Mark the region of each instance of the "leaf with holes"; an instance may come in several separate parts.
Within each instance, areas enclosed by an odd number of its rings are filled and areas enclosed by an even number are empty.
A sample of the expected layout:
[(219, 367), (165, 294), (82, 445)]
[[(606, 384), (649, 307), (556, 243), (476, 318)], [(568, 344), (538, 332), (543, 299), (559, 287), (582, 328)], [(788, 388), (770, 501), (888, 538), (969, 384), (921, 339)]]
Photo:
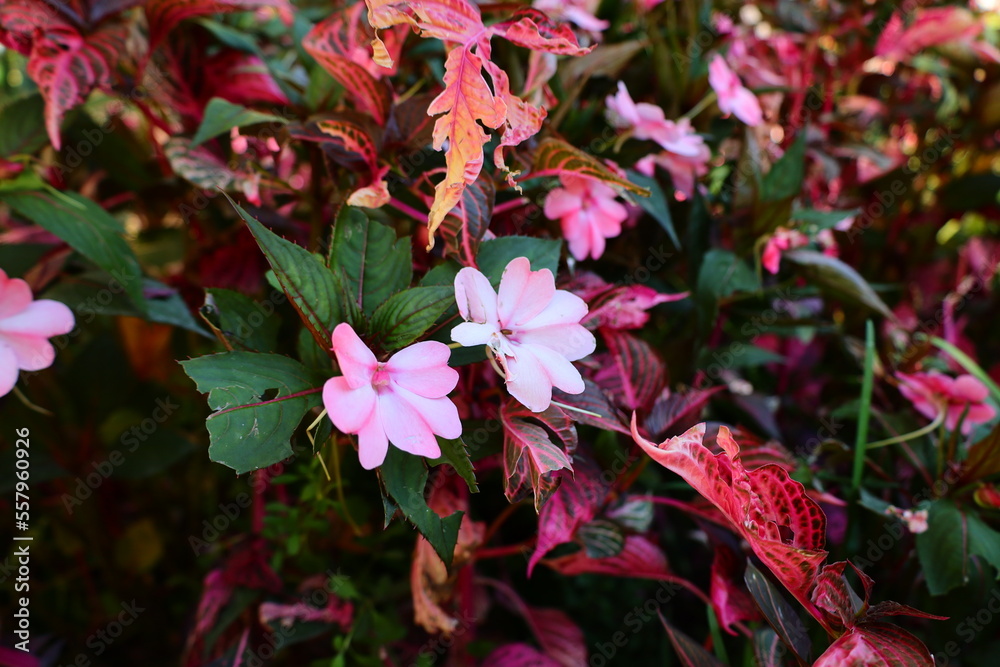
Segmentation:
[(599, 509), (606, 499), (608, 488), (601, 478), (599, 469), (591, 459), (578, 457), (573, 461), (573, 474), (558, 473), (564, 477), (558, 488), (540, 510), (538, 520), (538, 535), (534, 551), (528, 561), (528, 572), (529, 576), (538, 562), (552, 549), (561, 544), (571, 542), (578, 528), (594, 519)]
[(423, 335), (454, 302), (454, 288), (447, 286), (413, 287), (393, 295), (374, 311), (371, 322), (371, 332), (375, 340), (379, 342), (386, 351), (393, 351), (408, 345)]
[(331, 350), (332, 330), (341, 320), (341, 313), (337, 297), (338, 291), (334, 276), (319, 258), (300, 246), (278, 236), (265, 227), (230, 199), (231, 203), (246, 223), (271, 266), (281, 287), (320, 348), (327, 351)]
[(209, 458), (242, 474), (272, 465), (293, 455), (290, 439), (307, 411), (321, 404), (320, 393), (300, 394), (317, 386), (319, 380), (299, 362), (280, 355), (245, 352), (227, 352), (180, 362), (185, 371), (195, 382), (200, 392), (208, 394), (208, 404), (214, 411), (206, 421), (210, 437)]
[(555, 473), (561, 469), (572, 470), (571, 456), (577, 445), (576, 431), (571, 420), (560, 410), (553, 405), (542, 413), (533, 413), (513, 399), (509, 399), (501, 409), (501, 422), (504, 429), (504, 458), (505, 494), (512, 503), (534, 492), (534, 507), (538, 512), (555, 490), (560, 479)]
[(538, 145), (533, 162), (533, 170), (548, 175), (562, 175), (581, 176), (604, 182), (622, 193), (629, 192), (645, 197), (650, 196), (650, 191), (616, 174), (596, 158), (559, 139), (546, 138)]
[(601, 333), (608, 347), (621, 381), (621, 401), (624, 406), (632, 410), (643, 410), (651, 405), (666, 383), (666, 368), (659, 356), (644, 340), (625, 332), (602, 328)]
[(344, 206), (341, 211), (336, 222), (331, 250), (330, 266), (334, 271), (342, 272), (350, 298), (366, 314), (370, 315), (393, 294), (409, 286), (412, 276), (412, 263), (409, 237), (397, 238), (393, 229), (379, 222), (373, 221), (356, 207)]

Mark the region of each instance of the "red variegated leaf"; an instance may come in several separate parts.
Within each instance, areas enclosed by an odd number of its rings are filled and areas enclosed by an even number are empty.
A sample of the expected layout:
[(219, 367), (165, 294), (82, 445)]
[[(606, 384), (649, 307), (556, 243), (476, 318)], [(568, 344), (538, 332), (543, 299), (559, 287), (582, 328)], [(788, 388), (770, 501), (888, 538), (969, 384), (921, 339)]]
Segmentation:
[(335, 161), (350, 167), (359, 162), (365, 163), (369, 174), (360, 180), (363, 184), (350, 195), (347, 201), (348, 205), (378, 208), (389, 202), (390, 196), (384, 176), (388, 171), (388, 167), (378, 167), (378, 149), (373, 139), (363, 127), (349, 121), (340, 119), (328, 119), (302, 125), (292, 125), (289, 129), (290, 135), (295, 139), (318, 142), (322, 144)]
[(572, 576), (593, 573), (613, 576), (658, 579), (670, 574), (666, 557), (662, 550), (648, 539), (640, 535), (634, 534), (626, 536), (624, 546), (618, 554), (605, 558), (590, 558), (583, 549), (577, 552), (557, 558), (543, 560), (545, 564), (563, 575)]
[(558, 609), (527, 607), (528, 622), (539, 643), (550, 658), (563, 667), (576, 667), (587, 664), (587, 648), (582, 631), (565, 612)]
[(657, 608), (657, 613), (682, 664), (686, 667), (722, 667), (722, 663), (700, 645), (689, 637), (673, 627), (666, 621), (661, 612)]
[(838, 638), (813, 665), (813, 667), (843, 667), (847, 665), (877, 665), (887, 667), (932, 667), (936, 663), (926, 647), (917, 637), (894, 625), (877, 622), (859, 624), (852, 628)]
[(628, 333), (602, 328), (601, 333), (614, 360), (618, 374), (621, 379), (622, 405), (633, 410), (641, 410), (651, 405), (666, 383), (666, 368), (660, 358), (650, 345), (641, 339)]
[[(317, 53), (345, 58), (364, 68), (376, 79), (396, 74), (396, 63), (387, 69), (374, 61), (370, 42), (374, 36), (374, 31), (363, 14), (366, 9), (365, 4), (358, 2), (345, 9), (334, 13), (325, 20), (319, 23), (308, 33), (303, 43), (308, 52), (322, 64), (322, 58)], [(405, 39), (407, 30), (405, 26), (398, 26), (382, 33), (382, 38), (390, 57), (393, 61), (397, 59)]]
[[(410, 25), (419, 30), (422, 37), (436, 38), (446, 42), (471, 46), (475, 41), (488, 39), (478, 6), (465, 0), (423, 0), (416, 2), (405, 0), (367, 0), (369, 23), (378, 30), (390, 28), (397, 25)], [(375, 61), (386, 68), (394, 63), (388, 48), (377, 32), (372, 43)]]
[(614, 287), (608, 285), (609, 289), (587, 300), (590, 308), (585, 320), (580, 323), (591, 329), (603, 328), (620, 330), (642, 328), (649, 321), (649, 309), (659, 304), (680, 300), (688, 297), (690, 293), (664, 294), (645, 286), (638, 285)]
[(657, 438), (664, 438), (682, 433), (699, 421), (703, 410), (712, 396), (726, 387), (720, 386), (704, 389), (696, 389), (692, 388), (682, 393), (664, 390), (656, 400), (644, 424), (645, 429), (653, 436)]
[(475, 260), (479, 246), (490, 224), (495, 201), (496, 187), (492, 179), (481, 174), (476, 181), (465, 189), (458, 205), (448, 213), (440, 228), (441, 236), (445, 243), (445, 254), (452, 256), (464, 266), (476, 267)]
[(571, 55), (578, 56), (590, 53), (594, 47), (580, 47), (573, 30), (566, 23), (555, 23), (543, 12), (530, 8), (520, 8), (511, 19), (495, 25), (492, 28), (495, 33), (516, 44), (535, 51), (540, 51), (560, 55)]
[(604, 182), (621, 192), (628, 191), (641, 196), (650, 196), (649, 190), (636, 185), (618, 175), (594, 157), (559, 139), (549, 137), (541, 141), (535, 154), (533, 164), (533, 171), (550, 175), (563, 175), (582, 176)]
[(317, 139), (325, 144), (330, 144), (346, 154), (364, 162), (372, 176), (378, 172), (378, 150), (373, 139), (360, 125), (344, 120), (322, 120), (315, 123), (315, 129), (318, 134)]
[(577, 445), (577, 437), (575, 427), (570, 419), (554, 405), (541, 413), (533, 413), (511, 398), (501, 409), (501, 422), (504, 428), (504, 467), (506, 483), (505, 493), (511, 502), (527, 497), (528, 492), (533, 491), (536, 512), (540, 510), (559, 484), (560, 479), (555, 473), (561, 469), (572, 470), (571, 456)]
[(204, 145), (192, 148), (190, 139), (183, 137), (176, 137), (169, 140), (164, 146), (164, 152), (174, 173), (198, 187), (211, 192), (217, 189), (240, 192), (252, 203), (259, 206), (260, 202), (259, 190), (260, 174), (252, 172), (236, 172)]
[(528, 571), (529, 577), (540, 559), (557, 545), (572, 541), (578, 527), (594, 519), (600, 507), (604, 504), (609, 487), (601, 478), (600, 471), (591, 459), (577, 458), (574, 462), (572, 476), (568, 473), (560, 473), (564, 478), (559, 487), (539, 512), (538, 525), (538, 535), (535, 549), (528, 562)]
[(710, 595), (715, 613), (721, 627), (734, 636), (738, 633), (730, 627), (735, 623), (748, 620), (757, 620), (761, 616), (743, 581), (742, 571), (745, 566), (733, 550), (723, 544), (716, 544), (714, 548), (714, 556), (710, 577)]
[(502, 646), (494, 650), (482, 663), (482, 667), (561, 667), (560, 663), (530, 645), (521, 643), (515, 643)]
[(211, 96), (220, 97), (234, 103), (249, 106), (260, 104), (287, 105), (289, 101), (270, 73), (266, 65), (258, 56), (233, 50), (225, 50), (205, 60), (204, 91)]
[[(110, 88), (119, 61), (126, 53), (127, 25), (112, 21), (103, 24), (88, 34), (82, 34), (72, 25), (55, 23), (48, 25), (33, 39), (28, 59), (27, 73), (37, 85), (45, 101), (45, 124), (51, 142), (57, 150), (61, 147), (60, 130), (62, 118), (67, 111), (86, 100), (87, 96), (96, 88)], [(0, 19), (5, 32), (7, 15), (5, 9)]]
[(0, 43), (26, 56), (30, 53), (35, 40), (44, 33), (46, 29), (71, 26), (72, 21), (58, 12), (53, 6), (42, 0), (25, 0), (21, 2), (8, 2), (0, 6)]
[(345, 55), (339, 54), (330, 50), (328, 37), (325, 33), (329, 27), (319, 23), (305, 38), (303, 44), (306, 50), (345, 90), (358, 109), (371, 115), (379, 125), (385, 125), (391, 105), (390, 91), (386, 84), (380, 81), (365, 68)]
[[(732, 429), (732, 435), (740, 444), (740, 457), (744, 467), (748, 470), (754, 470), (768, 464), (774, 464), (780, 466), (790, 473), (797, 469), (797, 463), (793, 455), (785, 447), (775, 440), (766, 440), (740, 427)], [(720, 452), (721, 448), (714, 439), (707, 445), (714, 454)]]
[(277, 10), (292, 11), (287, 0), (146, 0), (145, 9), (149, 31), (149, 47), (151, 52), (175, 26), (186, 19), (213, 14), (254, 10), (262, 8)]
[(487, 59), (483, 65), (490, 75), (497, 98), (502, 101), (506, 110), (506, 115), (502, 125), (503, 131), (501, 139), (494, 152), (494, 163), (507, 174), (507, 183), (512, 187), (516, 186), (514, 178), (519, 172), (512, 171), (506, 164), (504, 158), (504, 149), (517, 145), (538, 133), (547, 115), (546, 110), (535, 106), (511, 93), (507, 75), (503, 70)]
[(703, 443), (705, 428), (703, 424), (694, 427), (682, 435), (667, 440), (657, 445), (647, 440), (638, 433), (634, 415), (632, 429), (634, 439), (652, 459), (683, 477), (699, 493), (723, 512), (757, 555), (791, 593), (814, 615), (818, 615), (809, 598), (809, 593), (827, 554), (824, 549), (826, 522), (822, 510), (806, 493), (802, 485), (790, 478), (785, 470), (775, 465), (767, 465), (748, 473), (741, 462), (739, 448), (726, 427), (720, 428), (717, 440), (723, 451), (715, 456)]
[(628, 434), (629, 430), (625, 418), (618, 408), (612, 406), (603, 390), (594, 382), (588, 379), (584, 379), (585, 389), (581, 394), (568, 394), (557, 389), (552, 392), (555, 401), (579, 410), (564, 410), (569, 418), (578, 423), (591, 425), (601, 429), (610, 430)]

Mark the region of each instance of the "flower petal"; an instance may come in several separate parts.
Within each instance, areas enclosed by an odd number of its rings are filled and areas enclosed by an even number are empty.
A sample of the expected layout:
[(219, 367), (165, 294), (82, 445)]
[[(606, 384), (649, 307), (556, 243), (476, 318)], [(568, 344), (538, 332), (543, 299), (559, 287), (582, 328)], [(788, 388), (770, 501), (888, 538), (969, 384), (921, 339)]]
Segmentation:
[(16, 357), (14, 351), (2, 341), (0, 341), (0, 397), (4, 396), (13, 389), (17, 381), (19, 374), (19, 370)]
[(458, 372), (447, 365), (451, 352), (447, 345), (433, 340), (417, 343), (395, 353), (386, 363), (385, 368), (395, 383), (421, 396), (429, 398), (439, 398), (445, 396), (456, 387), (459, 377)]
[(21, 334), (13, 334), (0, 332), (0, 340), (8, 346), (14, 353), (16, 357), (16, 366), (23, 370), (30, 371), (37, 371), (49, 367), (54, 362), (55, 350), (46, 337)]
[(366, 469), (371, 470), (383, 463), (388, 449), (388, 438), (381, 419), (381, 407), (377, 400), (372, 415), (358, 434), (359, 450), (359, 459), (362, 466)]
[[(379, 396), (379, 409), (385, 432), (393, 446), (412, 454), (434, 458), (440, 457), (440, 449), (433, 432), (418, 410), (404, 398), (405, 390), (399, 391), (384, 391)], [(451, 403), (450, 399), (433, 399), (433, 400)]]
[(351, 388), (357, 388), (366, 384), (370, 384), (372, 376), (377, 366), (377, 359), (371, 351), (358, 336), (354, 330), (349, 324), (341, 323), (334, 330), (332, 337), (333, 349), (336, 355), (338, 363), (343, 374)]
[(0, 319), (14, 315), (24, 310), (32, 302), (32, 294), (29, 286), (24, 280), (8, 278), (4, 271), (0, 269)]
[(522, 332), (518, 336), (518, 342), (522, 345), (529, 345), (547, 348), (549, 354), (556, 354), (565, 358), (569, 361), (576, 361), (593, 353), (596, 348), (596, 340), (593, 334), (583, 326), (575, 325), (555, 325), (537, 328)]
[(544, 213), (547, 218), (552, 220), (559, 219), (580, 209), (582, 205), (581, 198), (577, 195), (564, 188), (555, 188), (547, 194), (544, 204)]
[(74, 328), (74, 316), (69, 307), (60, 302), (46, 299), (42, 299), (31, 303), (17, 314), (0, 319), (0, 335), (7, 333), (47, 338), (68, 333)]
[(525, 257), (519, 257), (510, 261), (504, 271), (500, 284), (498, 298), (498, 310), (499, 320), (502, 326), (509, 329), (517, 328), (546, 309), (555, 293), (555, 282), (552, 273), (547, 268), (532, 272), (529, 260)]
[(399, 387), (395, 392), (399, 398), (414, 408), (433, 433), (443, 438), (454, 439), (460, 437), (463, 429), (457, 408), (450, 398), (429, 398)]
[(370, 420), (375, 418), (374, 414), (377, 396), (375, 391), (369, 383), (353, 389), (345, 377), (334, 377), (325, 382), (322, 393), (324, 406), (331, 420), (338, 430), (344, 433), (356, 434), (362, 431)]
[(469, 347), (488, 344), (494, 334), (498, 333), (498, 327), (494, 324), (481, 324), (473, 322), (465, 322), (454, 327), (451, 332), (451, 339), (465, 347)]
[(494, 323), (498, 322), (497, 313), (497, 295), (486, 276), (476, 269), (467, 267), (460, 270), (455, 279), (455, 295), (460, 315), (467, 321), (479, 323)]
[(545, 369), (532, 352), (532, 346), (518, 346), (516, 357), (507, 358), (508, 379), (505, 383), (511, 395), (533, 412), (541, 412), (548, 408), (551, 402), (552, 390), (552, 384)]
[(587, 304), (579, 297), (564, 290), (557, 290), (546, 308), (540, 313), (529, 321), (522, 322), (518, 327), (519, 332), (561, 324), (577, 324), (587, 315), (588, 309)]
[(981, 403), (986, 400), (989, 392), (985, 385), (972, 375), (966, 374), (956, 377), (952, 387), (952, 396), (957, 399), (967, 401), (974, 403)]
[(545, 371), (550, 383), (554, 386), (570, 394), (579, 394), (585, 390), (585, 385), (579, 370), (565, 357), (544, 347), (528, 345), (520, 345), (519, 353), (527, 347), (531, 349), (532, 354), (540, 363)]

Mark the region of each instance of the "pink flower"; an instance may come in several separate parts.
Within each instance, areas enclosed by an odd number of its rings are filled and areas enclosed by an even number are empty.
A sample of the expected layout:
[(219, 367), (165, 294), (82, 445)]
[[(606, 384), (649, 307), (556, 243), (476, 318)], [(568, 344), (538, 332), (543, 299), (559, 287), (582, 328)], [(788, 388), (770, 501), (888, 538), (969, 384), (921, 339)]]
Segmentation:
[(748, 126), (758, 126), (763, 120), (760, 105), (755, 95), (743, 86), (739, 78), (729, 67), (721, 55), (715, 54), (709, 65), (709, 83), (718, 96), (718, 104), (724, 115), (733, 114)]
[(548, 193), (544, 206), (544, 213), (550, 219), (559, 219), (571, 253), (578, 261), (590, 256), (597, 260), (603, 253), (605, 248), (605, 239), (618, 236), (621, 232), (622, 223), (629, 217), (626, 208), (616, 200), (616, 193), (612, 188), (597, 180), (578, 176), (560, 175), (563, 188), (556, 188)]
[(762, 258), (762, 264), (767, 271), (772, 274), (777, 274), (779, 269), (781, 253), (791, 249), (804, 246), (809, 243), (808, 237), (800, 231), (778, 227), (766, 243)]
[(904, 510), (894, 506), (889, 506), (885, 511), (886, 514), (902, 520), (906, 525), (909, 531), (914, 534), (924, 533), (929, 527), (928, 517), (929, 513), (927, 509), (915, 510), (910, 509)]
[(447, 366), (451, 350), (444, 344), (431, 341), (416, 343), (395, 353), (385, 362), (379, 362), (371, 351), (361, 340), (350, 325), (342, 323), (335, 328), (332, 337), (333, 348), (343, 376), (330, 378), (323, 387), (323, 402), (333, 423), (340, 431), (358, 435), (360, 460), (363, 468), (370, 469), (383, 464), (390, 441), (395, 447), (412, 454), (433, 458), (441, 456), (435, 435), (450, 439), (458, 438), (463, 430), (457, 409), (447, 395), (455, 388), (459, 377), (458, 372)]
[(528, 258), (518, 257), (508, 264), (501, 279), (499, 293), (495, 292), (485, 275), (473, 268), (463, 268), (455, 278), (455, 292), (459, 311), (465, 322), (452, 329), (451, 338), (464, 346), (487, 345), (504, 371), (507, 387), (512, 396), (535, 413), (543, 411), (550, 406), (553, 386), (571, 394), (583, 393), (585, 387), (581, 374), (571, 363), (592, 353), (597, 345), (594, 336), (579, 323), (588, 313), (586, 302), (569, 292), (556, 289), (553, 274), (547, 269), (531, 272)]
[(630, 130), (636, 139), (656, 141), (665, 149), (677, 155), (688, 157), (695, 157), (701, 154), (704, 146), (702, 138), (693, 132), (687, 118), (675, 123), (666, 119), (663, 109), (658, 106), (647, 103), (634, 103), (624, 83), (619, 81), (617, 94), (606, 98), (607, 113), (609, 121), (616, 128)]
[(968, 406), (968, 412), (962, 424), (961, 432), (968, 435), (973, 425), (988, 422), (996, 415), (993, 407), (985, 403), (988, 391), (984, 384), (974, 377), (967, 374), (952, 378), (936, 371), (930, 371), (925, 373), (896, 374), (903, 381), (898, 387), (903, 396), (912, 402), (915, 409), (929, 419), (936, 419), (942, 412), (946, 410), (945, 427), (953, 431)]
[(902, 13), (895, 13), (881, 34), (875, 49), (876, 55), (892, 61), (905, 61), (925, 49), (941, 46), (950, 46), (991, 62), (1000, 62), (1000, 54), (989, 42), (978, 39), (983, 31), (984, 25), (981, 19), (964, 8), (954, 6), (919, 9), (915, 13), (916, 17), (909, 27), (904, 27)]
[[(711, 158), (711, 152), (701, 136), (694, 131), (688, 119), (682, 119), (674, 123), (670, 122), (666, 134), (669, 138), (668, 142), (662, 143), (666, 149), (663, 153), (645, 156), (636, 163), (636, 169), (648, 176), (653, 176), (657, 164), (670, 173), (675, 191), (681, 193), (686, 197), (693, 197), (696, 178), (705, 175), (708, 171), (708, 163)], [(683, 151), (672, 150), (683, 145)]]
[(34, 300), (30, 288), (24, 280), (9, 277), (0, 268), (0, 397), (12, 391), (21, 370), (36, 371), (49, 367), (54, 361), (55, 351), (48, 338), (68, 333), (73, 329), (75, 322), (72, 312), (65, 304), (48, 299)]

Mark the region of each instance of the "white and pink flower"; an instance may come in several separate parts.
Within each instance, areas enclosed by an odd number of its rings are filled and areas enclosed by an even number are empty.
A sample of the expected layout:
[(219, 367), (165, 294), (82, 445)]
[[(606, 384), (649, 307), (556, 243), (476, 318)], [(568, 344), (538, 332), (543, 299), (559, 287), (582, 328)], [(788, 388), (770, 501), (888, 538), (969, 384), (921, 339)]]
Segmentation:
[(364, 468), (371, 469), (383, 463), (390, 443), (397, 448), (415, 455), (436, 458), (442, 455), (435, 435), (450, 439), (458, 438), (463, 430), (456, 406), (447, 396), (457, 385), (459, 374), (447, 365), (451, 350), (442, 343), (431, 341), (416, 343), (395, 353), (386, 362), (380, 362), (350, 326), (344, 322), (335, 328), (332, 337), (333, 349), (343, 375), (329, 379), (323, 387), (323, 403), (334, 425), (342, 432), (358, 435), (360, 461)]
[(961, 427), (961, 433), (966, 434), (970, 433), (974, 425), (988, 422), (993, 419), (996, 413), (993, 407), (985, 402), (989, 392), (985, 385), (974, 376), (966, 374), (953, 378), (936, 371), (928, 371), (909, 374), (897, 373), (897, 377), (902, 381), (899, 386), (899, 390), (913, 405), (915, 409), (929, 419), (936, 419), (944, 412), (944, 426), (950, 430), (955, 430), (963, 414), (968, 410)]
[(507, 264), (497, 293), (486, 276), (474, 268), (463, 268), (455, 278), (455, 293), (460, 314), (465, 321), (452, 330), (451, 339), (465, 346), (486, 345), (504, 372), (507, 387), (512, 396), (534, 412), (543, 412), (551, 403), (553, 386), (571, 394), (583, 393), (585, 386), (580, 372), (571, 362), (584, 358), (595, 350), (597, 340), (580, 322), (589, 312), (586, 303), (576, 295), (555, 288), (554, 275), (547, 269), (532, 271), (528, 258), (519, 257)]
[(55, 351), (48, 338), (68, 333), (73, 329), (75, 322), (72, 312), (64, 303), (46, 299), (34, 300), (29, 285), (23, 280), (9, 277), (0, 269), (0, 396), (6, 395), (14, 388), (20, 371), (37, 371), (50, 367), (54, 360)]

